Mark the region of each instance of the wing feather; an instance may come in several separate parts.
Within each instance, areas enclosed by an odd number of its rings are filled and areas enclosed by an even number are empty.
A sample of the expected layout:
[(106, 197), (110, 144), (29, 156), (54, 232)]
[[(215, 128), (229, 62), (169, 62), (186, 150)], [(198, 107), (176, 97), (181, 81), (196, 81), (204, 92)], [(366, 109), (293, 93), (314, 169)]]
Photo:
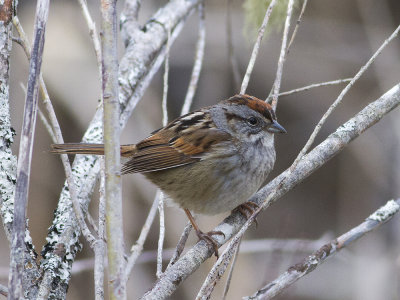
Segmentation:
[(161, 130), (140, 142), (136, 146), (136, 151), (131, 157), (129, 161), (122, 166), (122, 174), (141, 172), (139, 173), (152, 172), (172, 168), (193, 163), (199, 161), (204, 153), (209, 150), (215, 144), (219, 142), (231, 138), (228, 133), (215, 129), (199, 129), (191, 131), (184, 131), (180, 136), (176, 137), (176, 133), (171, 128)]

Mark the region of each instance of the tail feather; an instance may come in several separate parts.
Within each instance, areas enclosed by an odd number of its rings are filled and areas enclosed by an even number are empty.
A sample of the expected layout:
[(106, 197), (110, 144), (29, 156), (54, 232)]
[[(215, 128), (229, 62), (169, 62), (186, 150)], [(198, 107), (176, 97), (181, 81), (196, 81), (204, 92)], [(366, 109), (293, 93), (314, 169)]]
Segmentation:
[(51, 147), (52, 148), (50, 152), (58, 154), (85, 154), (104, 155), (104, 145), (102, 144), (98, 144), (78, 143), (68, 143), (64, 144), (52, 144)]
[[(50, 152), (58, 154), (87, 154), (100, 155), (104, 155), (104, 144), (100, 144), (78, 143), (67, 143), (63, 144), (52, 144)], [(136, 146), (132, 144), (133, 145), (121, 145), (120, 150), (121, 148), (121, 156), (128, 157), (132, 155), (136, 152)]]

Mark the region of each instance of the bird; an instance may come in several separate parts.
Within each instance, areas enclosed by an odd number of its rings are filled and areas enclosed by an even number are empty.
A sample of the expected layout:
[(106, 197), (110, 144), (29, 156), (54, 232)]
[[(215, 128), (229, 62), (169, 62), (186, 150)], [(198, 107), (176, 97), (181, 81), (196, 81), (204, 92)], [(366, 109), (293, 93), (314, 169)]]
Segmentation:
[[(224, 235), (219, 231), (212, 231), (205, 233), (200, 230), (191, 213), (213, 215), (232, 210), (236, 208), (246, 215), (246, 211), (252, 212), (257, 205), (252, 202), (246, 202), (262, 185), (273, 168), (276, 158), (274, 139), (274, 133), (286, 133), (285, 129), (279, 124), (274, 110), (270, 104), (253, 96), (245, 94), (238, 94), (226, 100), (221, 101), (214, 105), (202, 108), (179, 117), (163, 127), (153, 132), (146, 138), (135, 144), (120, 145), (120, 150), (122, 165), (120, 174), (141, 173), (156, 185), (176, 204), (184, 210), (200, 240), (204, 240), (213, 247), (215, 254), (218, 258), (218, 246), (212, 235)], [(51, 152), (59, 154), (83, 154), (104, 155), (104, 145), (83, 143), (51, 144)]]

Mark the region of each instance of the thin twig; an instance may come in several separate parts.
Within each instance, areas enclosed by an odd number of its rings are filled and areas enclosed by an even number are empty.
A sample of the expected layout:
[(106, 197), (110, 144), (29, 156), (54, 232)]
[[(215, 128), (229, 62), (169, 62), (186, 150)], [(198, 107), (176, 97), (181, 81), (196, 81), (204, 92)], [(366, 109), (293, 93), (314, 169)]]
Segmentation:
[(117, 30), (117, 21), (116, 0), (101, 0), (102, 32), (101, 44), (102, 46), (102, 78), (103, 112), (103, 134), (105, 161), (105, 195), (107, 216), (106, 221), (108, 268), (109, 295), (110, 299), (126, 299), (126, 285), (121, 280), (124, 262), (122, 209), (121, 179), (120, 166), (120, 106), (118, 98), (119, 93), (118, 74)]
[[(164, 201), (164, 196), (162, 192), (158, 189), (156, 197), (158, 197), (159, 225), (158, 253), (157, 256), (157, 267), (156, 274), (157, 278), (160, 278), (162, 274), (162, 265), (163, 247), (165, 236), (165, 224)], [(168, 91), (169, 83), (168, 85), (169, 71), (170, 45), (171, 33), (169, 30), (167, 33), (166, 55), (164, 65), (163, 90), (162, 103), (162, 107), (163, 117), (162, 122), (163, 126), (166, 126), (168, 122), (168, 116), (167, 105)]]
[(205, 20), (204, 9), (204, 2), (199, 3), (198, 12), (199, 10), (198, 38), (196, 46), (195, 60), (193, 66), (192, 72), (188, 88), (185, 98), (183, 106), (182, 105), (181, 115), (187, 114), (189, 112), (195, 92), (197, 88), (203, 61), (204, 59), (204, 55), (206, 32)]
[(240, 94), (245, 94), (247, 89), (251, 74), (253, 70), (254, 66), (259, 50), (264, 33), (270, 17), (272, 10), (276, 3), (276, 0), (272, 0), (269, 6), (266, 11), (264, 19), (262, 24), (258, 31), (258, 34), (257, 39), (254, 45), (247, 69), (241, 85)]
[[(56, 137), (50, 124), (46, 117), (40, 108), (39, 106), (38, 109), (39, 117), (44, 126), (48, 133), (53, 143), (57, 143)], [(26, 97), (26, 89), (22, 82), (20, 85)], [(19, 37), (19, 45), (25, 48), (23, 41)]]
[(163, 87), (162, 104), (162, 109), (163, 117), (162, 122), (163, 126), (166, 126), (168, 122), (167, 100), (169, 83), (168, 85), (169, 73), (169, 67), (170, 47), (170, 42), (171, 34), (169, 30), (168, 32), (168, 36), (166, 48), (166, 55), (164, 65)]
[(325, 113), (316, 126), (310, 137), (307, 142), (303, 148), (299, 153), (292, 165), (291, 169), (292, 171), (310, 148), (319, 132), (329, 116), (342, 101), (344, 97), (357, 80), (358, 80), (374, 61), (377, 57), (383, 50), (398, 34), (400, 30), (400, 26), (398, 26), (388, 39), (387, 38), (384, 42), (369, 60), (366, 64), (361, 67), (361, 68), (348, 84), (342, 91), (338, 97)]
[(297, 33), (299, 26), (302, 20), (303, 14), (304, 16), (305, 9), (307, 5), (308, 0), (303, 0), (303, 3), (302, 8), (297, 21), (293, 32), (289, 43), (286, 51), (286, 55), (289, 53), (290, 49), (291, 46)]
[(361, 224), (323, 246), (305, 259), (300, 263), (292, 266), (284, 273), (276, 279), (259, 290), (256, 293), (249, 297), (243, 298), (248, 300), (253, 299), (271, 299), (282, 292), (288, 287), (304, 276), (313, 271), (327, 259), (365, 235), (390, 220), (400, 209), (400, 198), (395, 201), (393, 200), (388, 201), (385, 206), (383, 206), (376, 211)]
[(86, 215), (86, 219), (88, 223), (89, 227), (90, 225), (91, 227), (96, 234), (97, 234), (98, 238), (100, 238), (98, 226), (97, 226), (96, 222), (89, 212), (87, 212)]
[(51, 126), (48, 121), (46, 117), (40, 108), (38, 108), (38, 111), (40, 119), (47, 131), (51, 139), (55, 144), (56, 142), (56, 137), (53, 131)]
[(235, 265), (240, 251), (240, 247), (242, 242), (242, 240), (241, 238), (234, 254), (231, 265), (226, 282), (223, 293), (222, 300), (225, 300), (227, 296), (230, 286), (231, 280), (232, 278)]
[(23, 275), (25, 267), (25, 245), (26, 213), (28, 198), (29, 182), (36, 120), (39, 94), (39, 78), (42, 62), (42, 58), (46, 25), (48, 16), (49, 4), (49, 0), (39, 0), (37, 3), (35, 19), (33, 49), (29, 69), (29, 74), (27, 86), (27, 92), (22, 126), (17, 169), (17, 181), (15, 190), (14, 209), (13, 227), (10, 257), (9, 299), (20, 299), (24, 297), (23, 284)]
[(232, 25), (232, 10), (231, 3), (232, 5), (232, 0), (227, 0), (227, 6), (226, 23), (226, 27), (227, 45), (228, 55), (231, 72), (233, 79), (234, 87), (235, 91), (239, 91), (240, 89), (240, 73), (239, 69), (238, 62), (234, 54), (233, 38)]
[(158, 206), (158, 203), (160, 198), (156, 196), (154, 199), (153, 203), (145, 222), (142, 228), (138, 239), (135, 244), (131, 248), (131, 254), (128, 259), (126, 265), (124, 272), (123, 280), (126, 282), (128, 279), (132, 269), (138, 258), (142, 252), (144, 243), (147, 237), (156, 214)]
[(196, 300), (204, 299), (208, 299), (210, 298), (216, 284), (221, 278), (229, 264), (230, 259), (236, 252), (241, 240), (242, 235), (240, 238), (236, 239), (229, 244), (229, 248), (225, 249), (224, 254), (224, 259), (219, 258), (212, 268), (209, 272), (200, 289), (196, 297)]
[(278, 100), (278, 96), (280, 89), (283, 70), (283, 67), (285, 60), (287, 52), (287, 40), (289, 32), (290, 24), (293, 8), (294, 0), (289, 0), (288, 4), (287, 13), (284, 29), (283, 34), (280, 54), (278, 62), (277, 70), (275, 80), (273, 85), (272, 102), (271, 104), (274, 111), (277, 109)]
[(101, 69), (102, 63), (101, 59), (102, 57), (101, 50), (101, 46), (97, 31), (96, 26), (90, 14), (87, 4), (86, 0), (78, 0), (79, 3), (81, 7), (83, 15), (86, 21), (87, 25), (89, 29), (89, 34), (92, 40), (94, 50), (97, 61), (97, 63), (99, 70), (99, 75), (101, 79)]
[(183, 231), (171, 258), (167, 267), (167, 271), (169, 267), (175, 264), (175, 263), (179, 258), (183, 251), (187, 240), (192, 228), (192, 226), (191, 222), (188, 222), (185, 227)]
[[(307, 86), (284, 92), (280, 93), (279, 92), (279, 96), (287, 96), (296, 93), (312, 89), (318, 87), (333, 85), (350, 82), (353, 79), (351, 78), (345, 78), (347, 79), (342, 79), (331, 81), (319, 83), (312, 84)], [(269, 102), (269, 100), (266, 101)]]
[(157, 269), (156, 273), (157, 279), (161, 277), (163, 272), (162, 271), (163, 250), (163, 246), (165, 237), (165, 222), (164, 201), (164, 197), (163, 193), (159, 190), (157, 192), (157, 196), (159, 199), (158, 203), (159, 219), (160, 226), (159, 227), (159, 235), (157, 251)]

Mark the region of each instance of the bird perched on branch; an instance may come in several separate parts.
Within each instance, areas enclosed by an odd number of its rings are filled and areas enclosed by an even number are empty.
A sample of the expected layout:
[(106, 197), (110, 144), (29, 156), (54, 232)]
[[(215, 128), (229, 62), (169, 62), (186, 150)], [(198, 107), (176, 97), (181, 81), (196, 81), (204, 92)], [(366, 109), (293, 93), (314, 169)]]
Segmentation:
[[(253, 210), (256, 204), (246, 201), (259, 189), (274, 166), (276, 156), (274, 142), (274, 133), (286, 133), (286, 131), (278, 122), (274, 111), (269, 104), (255, 97), (247, 95), (236, 95), (229, 99), (184, 115), (176, 119), (138, 143), (121, 146), (122, 168), (122, 174), (135, 173), (142, 173), (185, 211), (199, 238), (212, 245), (216, 256), (218, 256), (218, 246), (211, 236), (224, 233), (212, 231), (204, 234), (196, 224), (191, 212), (212, 215), (238, 208), (242, 213)], [(52, 152), (60, 154), (85, 154), (104, 155), (104, 144), (67, 143), (52, 145)]]

